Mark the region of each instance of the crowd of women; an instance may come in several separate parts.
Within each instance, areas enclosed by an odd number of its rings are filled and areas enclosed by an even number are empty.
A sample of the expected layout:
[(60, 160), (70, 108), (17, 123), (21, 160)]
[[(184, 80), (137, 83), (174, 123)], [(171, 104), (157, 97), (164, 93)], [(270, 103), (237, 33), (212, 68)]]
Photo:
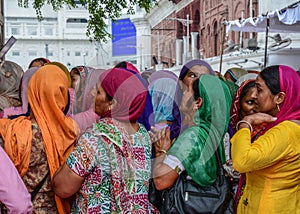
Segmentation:
[(7, 61), (1, 62), (0, 85), (0, 213), (163, 213), (164, 211), (150, 203), (148, 197), (150, 179), (158, 190), (164, 190), (173, 186), (181, 173), (185, 172), (197, 185), (205, 187), (211, 185), (216, 181), (218, 168), (215, 152), (218, 151), (232, 189), (232, 195), (235, 200), (234, 209), (236, 213), (300, 213), (300, 109), (300, 77), (293, 68), (283, 65), (269, 66), (258, 72), (251, 72), (236, 68), (229, 69), (223, 75), (213, 70), (209, 64), (202, 60), (193, 60), (183, 65), (179, 77), (167, 70), (139, 72), (131, 63), (125, 61), (108, 70), (97, 69), (86, 66), (77, 66), (69, 70), (61, 63), (38, 57), (32, 61), (25, 72), (15, 62)]

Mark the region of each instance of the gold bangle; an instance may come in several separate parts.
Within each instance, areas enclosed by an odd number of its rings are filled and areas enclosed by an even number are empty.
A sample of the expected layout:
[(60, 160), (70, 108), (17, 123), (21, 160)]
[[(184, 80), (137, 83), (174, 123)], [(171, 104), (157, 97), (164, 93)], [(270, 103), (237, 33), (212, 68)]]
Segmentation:
[(157, 151), (158, 152), (160, 152), (166, 154), (167, 152), (167, 151), (162, 149)]
[(238, 131), (239, 129), (239, 125), (242, 123), (246, 123), (247, 124), (249, 128), (251, 133), (252, 133), (253, 129), (252, 125), (247, 121), (245, 120), (241, 120), (237, 123), (236, 128)]

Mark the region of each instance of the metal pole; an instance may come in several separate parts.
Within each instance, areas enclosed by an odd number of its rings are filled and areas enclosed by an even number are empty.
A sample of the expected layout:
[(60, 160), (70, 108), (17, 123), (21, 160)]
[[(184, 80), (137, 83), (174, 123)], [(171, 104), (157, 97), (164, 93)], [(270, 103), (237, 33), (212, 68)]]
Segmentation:
[(266, 67), (267, 61), (267, 52), (268, 40), (269, 26), (269, 18), (267, 18), (266, 32), (265, 39), (265, 45), (264, 60), (264, 69)]
[[(254, 15), (252, 13), (253, 9), (252, 0), (250, 0), (249, 5), (249, 16), (251, 17)], [(252, 32), (249, 32), (250, 34), (249, 38), (251, 39), (252, 37)]]
[(221, 37), (222, 35), (221, 40), (220, 55), (220, 64), (219, 71), (222, 75), (222, 66), (223, 54), (224, 44), (225, 36), (226, 32), (225, 34), (226, 28), (225, 30), (226, 26), (225, 24), (221, 24)]
[(187, 49), (187, 53), (186, 51), (188, 58), (189, 56), (189, 14), (187, 14), (187, 47), (186, 45)]
[[(243, 36), (243, 32), (241, 30), (240, 33), (240, 39), (239, 37), (240, 42), (239, 40), (240, 45), (240, 49), (242, 49)], [(244, 11), (242, 11), (241, 14), (241, 20), (245, 19), (244, 18)]]
[(48, 45), (49, 44), (45, 44), (45, 48), (46, 58), (48, 59), (49, 54)]
[(158, 58), (157, 61), (158, 59), (158, 64), (160, 64), (160, 35), (158, 30), (157, 32), (157, 36), (158, 46), (157, 44), (158, 49), (157, 54), (158, 54)]

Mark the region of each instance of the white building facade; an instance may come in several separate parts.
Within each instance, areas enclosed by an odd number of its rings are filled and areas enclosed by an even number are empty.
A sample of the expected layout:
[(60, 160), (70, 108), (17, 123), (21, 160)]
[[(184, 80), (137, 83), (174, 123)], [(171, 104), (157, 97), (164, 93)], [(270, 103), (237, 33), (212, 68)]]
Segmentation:
[(69, 69), (78, 65), (89, 65), (94, 61), (96, 62), (99, 51), (99, 47), (94, 42), (90, 42), (86, 34), (87, 20), (89, 15), (87, 10), (80, 6), (76, 8), (71, 9), (65, 6), (57, 12), (53, 11), (52, 7), (48, 5), (45, 5), (42, 12), (44, 19), (38, 22), (36, 13), (33, 8), (26, 8), (18, 7), (17, 0), (4, 0), (5, 15), (5, 40), (6, 40), (13, 36), (17, 39), (17, 41), (5, 56), (5, 60), (10, 60), (16, 62), (26, 70), (32, 59), (40, 57), (48, 58), (51, 61), (57, 61), (66, 65)]

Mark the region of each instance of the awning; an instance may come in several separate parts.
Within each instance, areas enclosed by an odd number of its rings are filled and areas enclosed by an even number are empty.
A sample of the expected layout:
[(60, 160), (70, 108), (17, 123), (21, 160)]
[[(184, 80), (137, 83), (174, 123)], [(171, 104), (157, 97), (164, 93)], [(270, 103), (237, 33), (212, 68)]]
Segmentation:
[(275, 33), (300, 33), (300, 1), (297, 2), (282, 9), (278, 9), (274, 11), (263, 14), (255, 18), (251, 17), (241, 20), (225, 21), (224, 23), (226, 26), (226, 32), (227, 36), (230, 31), (251, 32), (266, 32), (265, 41), (265, 50), (264, 63), (264, 67), (266, 67), (267, 59), (268, 32)]
[(266, 14), (263, 14), (257, 17), (252, 17), (245, 19), (241, 20), (225, 21), (226, 26), (226, 30), (227, 34), (231, 31), (252, 32), (265, 32), (267, 25), (267, 19), (269, 19), (269, 32), (276, 33), (291, 33), (300, 32), (300, 1), (299, 1), (285, 8), (278, 10), (273, 11)]

